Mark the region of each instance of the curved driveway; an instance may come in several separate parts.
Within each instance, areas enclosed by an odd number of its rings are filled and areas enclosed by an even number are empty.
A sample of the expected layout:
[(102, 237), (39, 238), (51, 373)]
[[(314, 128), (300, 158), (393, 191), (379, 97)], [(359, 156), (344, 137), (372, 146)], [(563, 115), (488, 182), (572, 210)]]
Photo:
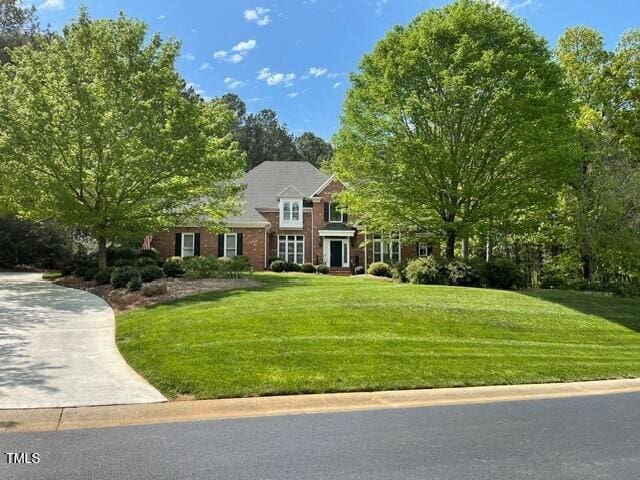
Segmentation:
[(94, 295), (83, 291), (61, 287), (42, 281), (39, 274), (26, 274), (0, 273), (0, 409), (62, 407), (159, 402), (167, 400), (135, 372), (122, 358), (115, 344), (115, 321), (113, 312), (106, 302)]

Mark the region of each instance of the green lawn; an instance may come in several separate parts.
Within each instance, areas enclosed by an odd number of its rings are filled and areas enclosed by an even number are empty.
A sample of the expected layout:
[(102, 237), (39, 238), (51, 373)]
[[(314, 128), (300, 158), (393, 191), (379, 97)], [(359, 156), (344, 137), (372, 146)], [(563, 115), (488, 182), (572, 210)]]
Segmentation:
[(557, 291), (510, 292), (450, 287), (402, 285), (374, 279), (295, 274), (258, 274), (259, 287), (200, 295), (122, 315), (117, 322), (117, 344), (129, 363), (168, 397), (186, 393), (201, 398), (317, 392), (355, 391), (583, 380), (640, 376), (640, 299), (618, 299), (598, 294)]

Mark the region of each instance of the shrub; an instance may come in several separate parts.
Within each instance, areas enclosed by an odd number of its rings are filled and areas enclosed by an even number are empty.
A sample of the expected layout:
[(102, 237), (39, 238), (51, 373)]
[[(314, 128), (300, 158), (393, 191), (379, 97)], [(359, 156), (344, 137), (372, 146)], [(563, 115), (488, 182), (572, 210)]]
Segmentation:
[(369, 267), (368, 272), (370, 275), (384, 277), (391, 277), (392, 275), (390, 267), (387, 263), (381, 262), (373, 262)]
[(304, 263), (301, 267), (301, 271), (304, 273), (315, 273), (316, 271), (316, 269), (314, 265), (310, 263)]
[(276, 261), (283, 260), (279, 257), (269, 257), (267, 263), (267, 264), (269, 268), (273, 262)]
[(391, 277), (398, 282), (407, 282), (406, 273), (406, 263), (402, 262), (401, 263), (397, 263), (390, 266)]
[(285, 271), (287, 265), (284, 261), (280, 260), (274, 260), (270, 265), (270, 267), (271, 271), (275, 272), (280, 273)]
[(316, 267), (316, 271), (317, 273), (325, 275), (330, 273), (330, 269), (327, 265), (321, 264)]
[(99, 270), (98, 268), (94, 266), (90, 266), (85, 269), (83, 273), (82, 278), (87, 281), (92, 281)]
[(252, 269), (252, 265), (251, 261), (248, 257), (244, 256), (237, 256), (232, 258), (231, 262), (228, 268), (228, 272), (232, 274), (233, 276), (237, 276), (243, 273), (249, 273)]
[(142, 294), (147, 297), (159, 296), (167, 293), (167, 282), (162, 282), (160, 283), (156, 283), (144, 285), (142, 290)]
[(483, 283), (483, 277), (484, 263), (481, 259), (467, 261), (461, 260), (451, 262), (445, 265), (444, 272), (446, 275), (446, 283), (450, 285), (474, 287), (480, 287)]
[(129, 281), (136, 277), (140, 277), (138, 270), (131, 266), (125, 266), (123, 267), (118, 267), (113, 270), (111, 277), (111, 283), (114, 288), (123, 288), (127, 285)]
[(134, 292), (132, 291), (137, 291), (141, 289), (143, 285), (140, 275), (136, 275), (129, 280), (126, 286), (129, 291)]
[(417, 258), (409, 262), (405, 270), (407, 281), (413, 284), (435, 284), (440, 283), (441, 273), (440, 266), (436, 259), (432, 257), (425, 257), (421, 258)]
[[(135, 261), (139, 254), (139, 249), (128, 246), (112, 246), (107, 248), (107, 259), (108, 265), (119, 266), (133, 265), (134, 261)], [(117, 262), (120, 261), (120, 264)]]
[(365, 272), (364, 266), (356, 266), (354, 269), (354, 274), (357, 275), (363, 275)]
[(299, 266), (298, 264), (291, 262), (287, 263), (286, 262), (285, 271), (290, 272), (300, 272), (301, 270), (300, 264)]
[(140, 275), (142, 282), (147, 283), (164, 277), (164, 273), (161, 268), (154, 264), (150, 264), (145, 266), (140, 269)]
[(158, 260), (159, 259), (159, 255), (157, 251), (153, 249), (149, 249), (151, 250), (142, 250), (138, 253), (138, 257), (140, 258), (147, 257), (145, 258), (150, 258), (154, 260)]
[(524, 274), (520, 267), (514, 262), (508, 259), (500, 258), (494, 258), (485, 265), (484, 274), (487, 286), (491, 288), (504, 289), (512, 289), (523, 288), (526, 284), (526, 279)]
[(112, 264), (116, 267), (120, 267), (133, 266), (134, 262), (135, 261), (131, 259), (121, 258), (117, 260)]
[(212, 256), (199, 256), (190, 258), (187, 262), (184, 263), (185, 276), (195, 279), (202, 278), (213, 278), (221, 275), (225, 267), (224, 263), (230, 262), (230, 259), (223, 260), (224, 257), (219, 258)]
[(185, 273), (184, 266), (184, 260), (180, 257), (169, 257), (165, 262), (163, 266), (163, 270), (166, 276), (171, 277), (177, 277), (182, 275)]
[(97, 285), (104, 285), (109, 284), (111, 280), (111, 276), (113, 272), (113, 268), (112, 267), (109, 267), (101, 269), (95, 274), (94, 279), (95, 280)]
[(157, 265), (157, 261), (153, 258), (146, 256), (145, 256), (137, 258), (134, 263), (136, 267), (140, 268), (151, 265)]

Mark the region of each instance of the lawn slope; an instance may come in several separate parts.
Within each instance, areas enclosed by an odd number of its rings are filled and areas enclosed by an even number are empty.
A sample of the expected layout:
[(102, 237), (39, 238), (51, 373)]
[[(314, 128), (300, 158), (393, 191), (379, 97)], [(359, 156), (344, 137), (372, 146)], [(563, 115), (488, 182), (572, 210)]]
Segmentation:
[(359, 277), (333, 277), (298, 274), (258, 274), (259, 287), (206, 294), (120, 315), (117, 322), (117, 339), (120, 350), (131, 365), (170, 398), (182, 394), (205, 398), (320, 392), (356, 391), (583, 380), (640, 376), (640, 300), (614, 298), (598, 294), (552, 291), (511, 292), (436, 286), (415, 286)]

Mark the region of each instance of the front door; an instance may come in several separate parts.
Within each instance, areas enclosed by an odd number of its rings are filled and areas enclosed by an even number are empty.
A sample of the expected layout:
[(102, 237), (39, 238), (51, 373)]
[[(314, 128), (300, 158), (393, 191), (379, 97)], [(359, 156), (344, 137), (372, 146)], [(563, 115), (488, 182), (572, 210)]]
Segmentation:
[(343, 267), (343, 257), (342, 259), (343, 251), (343, 242), (340, 240), (336, 241), (330, 241), (330, 267)]

